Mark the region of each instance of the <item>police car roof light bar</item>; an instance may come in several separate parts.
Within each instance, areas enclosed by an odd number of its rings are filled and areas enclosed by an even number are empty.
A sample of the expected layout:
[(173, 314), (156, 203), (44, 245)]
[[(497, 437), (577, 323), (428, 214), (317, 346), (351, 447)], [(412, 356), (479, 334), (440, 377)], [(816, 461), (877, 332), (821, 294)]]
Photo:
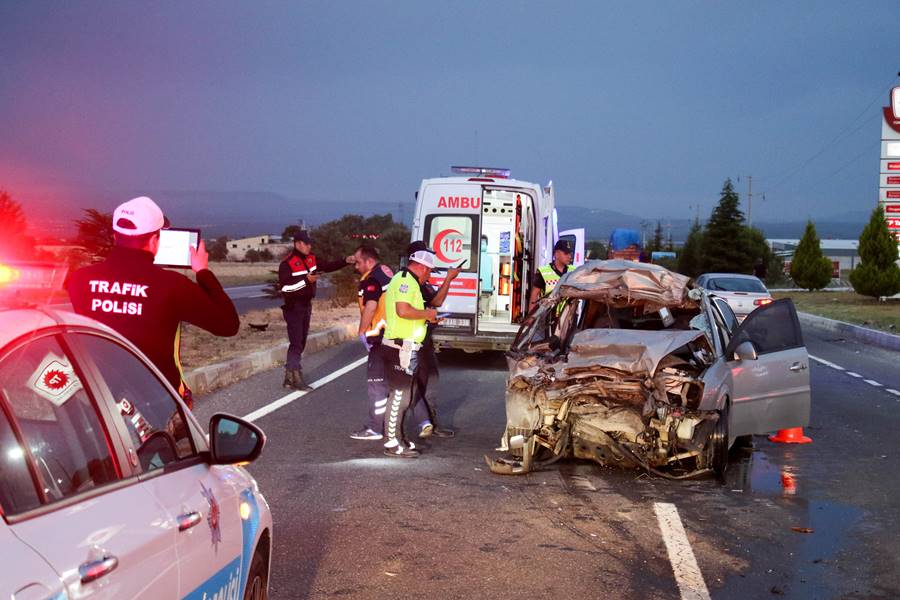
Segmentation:
[(508, 179), (511, 173), (510, 169), (500, 168), (479, 167), (467, 166), (451, 166), (451, 172), (458, 175), (477, 175), (507, 179)]
[(13, 307), (31, 306), (48, 304), (52, 300), (55, 293), (61, 293), (68, 269), (67, 265), (48, 262), (30, 261), (11, 261), (0, 264), (0, 306), (8, 308)]

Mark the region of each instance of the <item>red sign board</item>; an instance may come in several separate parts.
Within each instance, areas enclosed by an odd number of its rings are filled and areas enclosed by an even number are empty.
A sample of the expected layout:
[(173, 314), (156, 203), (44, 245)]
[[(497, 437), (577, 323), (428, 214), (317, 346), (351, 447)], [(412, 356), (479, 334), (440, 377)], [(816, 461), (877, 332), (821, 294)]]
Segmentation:
[(889, 229), (896, 230), (900, 230), (900, 217), (896, 218), (892, 217), (893, 218), (886, 218)]
[(886, 179), (886, 184), (889, 185), (900, 185), (900, 176), (888, 176)]
[(900, 199), (900, 190), (887, 190), (886, 192), (886, 196), (887, 198), (896, 199)]
[(887, 169), (891, 171), (900, 171), (900, 162), (888, 162), (887, 165)]
[(883, 207), (885, 213), (900, 214), (900, 204), (885, 204)]

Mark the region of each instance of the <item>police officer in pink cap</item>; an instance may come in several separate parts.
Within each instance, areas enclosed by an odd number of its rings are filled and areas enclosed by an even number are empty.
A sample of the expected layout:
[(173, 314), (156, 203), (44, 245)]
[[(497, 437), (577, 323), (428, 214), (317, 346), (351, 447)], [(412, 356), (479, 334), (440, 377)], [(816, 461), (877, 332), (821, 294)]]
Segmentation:
[(154, 258), (159, 247), (160, 230), (168, 226), (168, 221), (156, 203), (148, 197), (137, 197), (118, 206), (113, 215), (115, 245), (104, 261), (80, 269), (71, 274), (66, 285), (75, 312), (102, 322), (117, 331), (137, 346), (157, 367), (191, 407), (191, 393), (184, 380), (179, 356), (181, 323), (188, 322), (219, 336), (234, 336), (239, 330), (239, 320), (235, 307), (215, 276), (208, 268), (208, 256), (203, 241), (190, 251), (191, 268), (196, 276), (196, 284), (183, 274), (154, 265)]

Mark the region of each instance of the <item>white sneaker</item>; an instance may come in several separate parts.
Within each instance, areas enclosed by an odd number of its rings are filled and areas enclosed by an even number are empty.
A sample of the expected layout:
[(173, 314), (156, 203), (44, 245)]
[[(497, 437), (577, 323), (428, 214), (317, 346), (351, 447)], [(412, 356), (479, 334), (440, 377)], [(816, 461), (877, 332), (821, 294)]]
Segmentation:
[(349, 436), (353, 439), (362, 440), (381, 440), (384, 436), (380, 433), (375, 431), (370, 428), (365, 428), (360, 430), (352, 432)]

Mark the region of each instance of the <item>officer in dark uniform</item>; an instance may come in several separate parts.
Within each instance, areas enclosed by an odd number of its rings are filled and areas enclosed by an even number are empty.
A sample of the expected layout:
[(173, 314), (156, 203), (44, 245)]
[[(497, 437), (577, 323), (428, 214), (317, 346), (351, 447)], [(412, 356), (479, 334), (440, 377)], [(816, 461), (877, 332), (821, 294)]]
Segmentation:
[(300, 231), (294, 234), (294, 249), (279, 265), (279, 284), (284, 300), (282, 310), (287, 326), (289, 340), (285, 368), (284, 386), (306, 391), (313, 389), (303, 380), (301, 361), (302, 354), (305, 347), (309, 330), (312, 308), (312, 301), (316, 293), (316, 283), (320, 274), (336, 271), (354, 262), (352, 254), (345, 259), (318, 264), (312, 252), (312, 240), (306, 231)]
[(184, 381), (179, 357), (181, 322), (190, 323), (217, 335), (233, 337), (239, 330), (239, 319), (233, 303), (208, 267), (208, 255), (201, 240), (197, 250), (191, 249), (191, 267), (196, 275), (196, 283), (179, 273), (161, 268), (152, 262), (159, 246), (160, 230), (168, 224), (160, 208), (149, 197), (138, 197), (115, 208), (113, 216), (115, 245), (105, 261), (74, 271), (65, 284), (75, 312), (90, 317), (107, 325), (135, 344), (154, 364), (192, 408), (191, 392)]
[[(413, 400), (412, 415), (420, 437), (426, 438), (432, 435), (436, 437), (453, 437), (456, 433), (450, 429), (438, 427), (436, 417), (437, 386), (439, 377), (438, 363), (432, 336), (435, 327), (434, 323), (428, 322), (426, 336), (418, 353), (418, 367), (416, 374), (415, 396)], [(450, 268), (439, 288), (426, 281), (419, 286), (426, 308), (440, 308), (446, 299), (451, 283), (460, 273), (462, 269)], [(419, 251), (432, 252), (423, 241), (414, 241), (407, 248), (408, 257)]]
[(371, 246), (364, 245), (357, 248), (354, 254), (356, 271), (360, 274), (358, 286), (358, 297), (360, 312), (358, 335), (368, 353), (367, 374), (368, 420), (364, 427), (350, 434), (351, 438), (361, 440), (382, 440), (383, 421), (388, 399), (388, 386), (384, 369), (384, 363), (379, 352), (386, 322), (384, 293), (387, 289), (393, 276), (393, 271), (387, 266), (381, 263), (377, 249)]

